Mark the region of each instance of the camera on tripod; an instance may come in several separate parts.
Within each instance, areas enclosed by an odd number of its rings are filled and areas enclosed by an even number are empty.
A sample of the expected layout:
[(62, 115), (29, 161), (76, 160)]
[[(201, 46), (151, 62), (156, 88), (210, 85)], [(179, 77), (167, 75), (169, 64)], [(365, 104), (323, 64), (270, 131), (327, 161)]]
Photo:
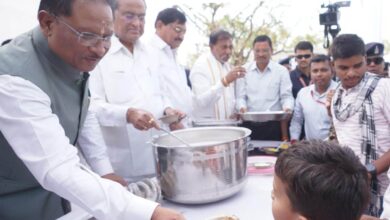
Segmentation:
[(337, 10), (341, 7), (349, 7), (350, 5), (350, 1), (340, 1), (342, 2), (337, 2), (326, 6), (321, 4), (321, 8), (327, 8), (326, 12), (320, 14), (319, 17), (320, 25), (324, 25), (325, 26), (324, 31), (325, 39), (324, 48), (328, 48), (329, 46), (329, 39), (328, 34), (330, 34), (334, 39), (341, 30), (340, 26), (339, 26), (338, 22), (340, 15), (339, 10)]
[(340, 15), (338, 9), (338, 8), (343, 7), (349, 7), (350, 5), (350, 1), (340, 1), (342, 2), (337, 2), (333, 4), (330, 4), (326, 6), (324, 4), (320, 7), (324, 8), (328, 8), (328, 10), (324, 13), (320, 14), (319, 19), (320, 17), (320, 25), (337, 25)]

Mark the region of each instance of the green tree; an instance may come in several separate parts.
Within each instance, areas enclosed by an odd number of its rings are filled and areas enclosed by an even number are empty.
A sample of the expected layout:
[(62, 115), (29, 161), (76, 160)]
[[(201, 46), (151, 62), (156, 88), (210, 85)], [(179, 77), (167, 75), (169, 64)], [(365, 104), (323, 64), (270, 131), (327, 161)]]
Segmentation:
[[(213, 30), (222, 28), (230, 32), (233, 36), (233, 40), (234, 50), (232, 56), (231, 63), (234, 65), (241, 65), (247, 62), (252, 52), (252, 43), (255, 37), (262, 34), (268, 35), (273, 41), (274, 54), (285, 53), (290, 53), (299, 39), (305, 39), (317, 43), (321, 40), (315, 35), (308, 34), (304, 36), (293, 38), (287, 29), (286, 29), (281, 20), (274, 16), (274, 10), (278, 10), (278, 8), (270, 8), (265, 6), (265, 1), (259, 1), (256, 5), (247, 7), (247, 8), (234, 14), (231, 13), (220, 16), (219, 15), (225, 5), (224, 3), (208, 3), (202, 4), (202, 11), (196, 11), (192, 8), (186, 5), (182, 7), (176, 6), (177, 7), (186, 13), (187, 18), (197, 27), (199, 33), (207, 38)], [(192, 55), (191, 59), (193, 62), (206, 47), (208, 50), (208, 45), (204, 41), (200, 43), (196, 43), (197, 52)]]

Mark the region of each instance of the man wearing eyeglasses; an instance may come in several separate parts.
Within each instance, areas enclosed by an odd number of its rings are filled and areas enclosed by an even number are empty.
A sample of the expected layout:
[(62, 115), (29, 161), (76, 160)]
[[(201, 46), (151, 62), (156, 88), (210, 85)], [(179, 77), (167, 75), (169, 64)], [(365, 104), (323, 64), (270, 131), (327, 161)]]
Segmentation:
[(299, 91), (303, 88), (309, 85), (311, 80), (310, 77), (310, 62), (313, 55), (313, 45), (308, 41), (301, 41), (296, 45), (294, 50), (295, 54), (295, 61), (297, 62), (297, 66), (290, 74), (290, 76), (292, 84), (292, 91), (294, 98), (296, 98)]
[[(99, 177), (107, 175), (114, 177), (113, 172), (105, 152), (105, 148), (95, 116), (89, 109), (88, 84), (88, 71), (92, 70), (107, 52), (110, 46), (110, 39), (113, 34), (113, 15), (110, 1), (102, 0), (75, 0), (71, 1), (49, 0), (41, 0), (38, 14), (39, 26), (30, 31), (15, 38), (8, 44), (0, 48), (0, 112), (0, 220), (22, 220), (29, 219), (52, 220), (60, 217), (70, 211), (69, 202), (82, 207), (98, 219), (165, 219), (180, 218), (180, 214), (161, 207), (156, 203), (134, 196), (118, 183)], [(94, 168), (95, 173), (81, 163), (76, 146), (80, 146), (87, 161)], [(87, 151), (94, 148), (93, 152)]]
[(368, 72), (374, 73), (379, 75), (380, 76), (385, 77), (384, 68), (385, 70), (385, 64), (383, 56), (384, 49), (384, 45), (380, 43), (374, 42), (372, 42), (365, 45), (366, 55), (367, 68)]
[(182, 113), (169, 107), (170, 103), (162, 92), (159, 73), (151, 70), (150, 57), (145, 45), (139, 40), (144, 32), (146, 5), (144, 0), (118, 0), (114, 12), (114, 21), (115, 37), (113, 37), (111, 49), (92, 73), (90, 86), (92, 98), (92, 106), (97, 116), (111, 162), (116, 173), (123, 177), (129, 184), (130, 190), (134, 192), (141, 192), (146, 196), (145, 190), (138, 190), (133, 187), (141, 185), (150, 187), (150, 193), (146, 194), (150, 200), (158, 200), (160, 192), (155, 173), (153, 149), (147, 142), (151, 140), (153, 136), (158, 134), (159, 125), (156, 118), (160, 118), (164, 115), (177, 115), (182, 117)]
[(172, 104), (171, 107), (177, 109), (186, 114), (187, 117), (184, 119), (182, 123), (173, 124), (170, 126), (171, 130), (179, 129), (192, 125), (190, 124), (193, 110), (192, 98), (192, 91), (188, 85), (185, 70), (177, 61), (177, 51), (182, 42), (183, 42), (186, 31), (186, 17), (182, 12), (175, 8), (166, 8), (158, 13), (155, 23), (156, 32), (151, 38), (149, 43), (151, 47), (149, 49), (152, 56), (149, 61), (153, 64), (153, 71), (158, 72), (162, 79), (163, 91), (167, 96)]

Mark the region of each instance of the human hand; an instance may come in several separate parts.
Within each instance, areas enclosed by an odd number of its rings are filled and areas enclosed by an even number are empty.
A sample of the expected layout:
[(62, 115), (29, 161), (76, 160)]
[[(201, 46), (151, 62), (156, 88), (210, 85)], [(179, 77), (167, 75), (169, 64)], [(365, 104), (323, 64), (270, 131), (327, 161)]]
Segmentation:
[(245, 76), (246, 74), (246, 70), (245, 68), (240, 66), (237, 66), (233, 68), (225, 77), (226, 82), (229, 84), (233, 82), (239, 78), (241, 78)]
[(331, 107), (332, 99), (335, 93), (335, 91), (336, 90), (332, 89), (327, 93), (325, 104), (326, 108), (328, 112), (328, 115), (331, 116)]
[(182, 119), (186, 117), (186, 114), (183, 112), (179, 110), (169, 107), (165, 109), (164, 112), (165, 115), (177, 115), (179, 118), (179, 120), (171, 123), (169, 125), (170, 130), (172, 131), (182, 129), (186, 128), (185, 127), (181, 122)]
[(240, 108), (239, 112), (242, 113), (246, 113), (247, 111), (248, 110), (244, 107)]
[(132, 108), (129, 108), (127, 112), (126, 119), (127, 117), (127, 122), (133, 124), (133, 125), (136, 129), (143, 130), (148, 130), (153, 127), (157, 129), (160, 129), (159, 125), (157, 123), (154, 118), (154, 117), (151, 113), (144, 110)]
[(286, 107), (282, 109), (284, 110), (283, 111), (288, 114), (292, 114), (292, 110), (290, 108)]
[(153, 213), (151, 220), (185, 220), (184, 216), (182, 214), (171, 209), (169, 209), (159, 206), (157, 206)]
[(175, 115), (179, 116), (179, 122), (184, 118), (186, 117), (186, 114), (183, 112), (179, 110), (171, 108), (172, 107), (168, 107), (164, 110), (164, 114), (167, 115)]
[(186, 127), (180, 122), (174, 122), (173, 124), (172, 122), (169, 126), (169, 127), (171, 131), (183, 129)]
[(107, 174), (100, 177), (111, 180), (117, 182), (122, 185), (125, 186), (127, 186), (128, 183), (120, 176), (117, 175), (113, 173), (108, 173), (110, 174)]
[(372, 216), (366, 215), (361, 215), (363, 216), (359, 219), (362, 220), (379, 220), (381, 219)]

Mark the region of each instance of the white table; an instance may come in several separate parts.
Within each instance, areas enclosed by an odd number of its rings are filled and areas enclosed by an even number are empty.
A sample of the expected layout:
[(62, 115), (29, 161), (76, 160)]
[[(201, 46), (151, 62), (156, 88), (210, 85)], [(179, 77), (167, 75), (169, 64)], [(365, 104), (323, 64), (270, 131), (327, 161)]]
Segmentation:
[[(213, 203), (201, 205), (185, 205), (174, 203), (164, 200), (161, 202), (162, 206), (174, 209), (183, 213), (187, 220), (205, 220), (209, 218), (221, 215), (235, 215), (241, 220), (251, 220), (256, 219), (269, 220), (273, 220), (271, 208), (272, 203), (271, 196), (273, 177), (272, 175), (249, 175), (247, 183), (241, 191), (235, 195), (224, 200)], [(72, 206), (72, 212), (58, 219), (59, 220), (87, 220), (91, 218), (89, 214), (77, 206)]]
[(273, 177), (272, 175), (250, 175), (244, 188), (237, 194), (227, 199), (214, 203), (202, 205), (185, 205), (173, 203), (165, 200), (161, 203), (165, 207), (172, 208), (183, 213), (187, 220), (205, 220), (209, 218), (221, 215), (235, 215), (241, 220), (251, 220), (256, 219), (269, 220), (273, 219), (271, 207), (272, 207), (271, 193), (272, 189)]

